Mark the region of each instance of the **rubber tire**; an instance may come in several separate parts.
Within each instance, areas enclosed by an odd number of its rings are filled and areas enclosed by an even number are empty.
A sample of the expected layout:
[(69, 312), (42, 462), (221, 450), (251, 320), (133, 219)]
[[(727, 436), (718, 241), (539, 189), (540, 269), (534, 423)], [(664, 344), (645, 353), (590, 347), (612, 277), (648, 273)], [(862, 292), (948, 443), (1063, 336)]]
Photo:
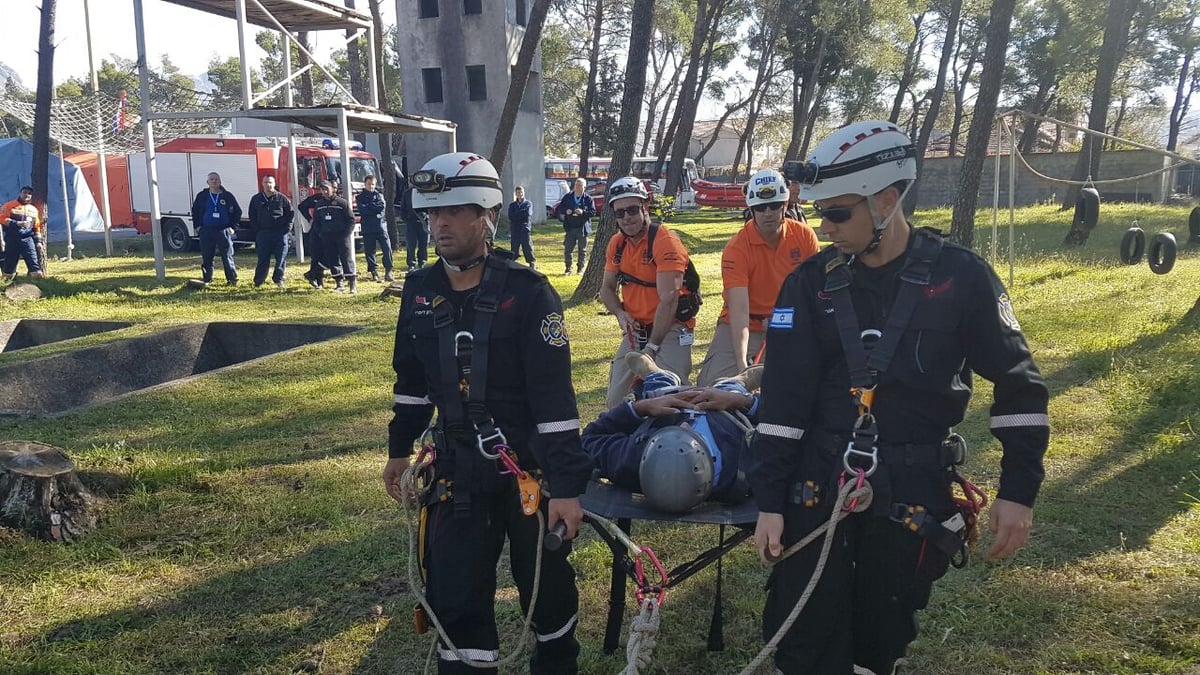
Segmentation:
[(1125, 233), (1122, 239), (1120, 247), (1120, 259), (1122, 264), (1129, 265), (1133, 265), (1138, 264), (1141, 260), (1146, 248), (1146, 238), (1145, 233), (1140, 227), (1130, 227)]
[(1190, 213), (1188, 223), (1189, 234), (1188, 245), (1200, 245), (1200, 206), (1196, 206)]
[(1166, 232), (1157, 233), (1150, 245), (1148, 256), (1149, 267), (1156, 274), (1163, 275), (1171, 271), (1176, 261), (1177, 245), (1173, 234)]
[(1100, 197), (1099, 192), (1094, 188), (1086, 187), (1081, 190), (1076, 204), (1074, 221), (1088, 231), (1094, 228), (1098, 221), (1100, 206)]
[(184, 252), (191, 248), (192, 243), (186, 227), (183, 222), (177, 219), (171, 218), (163, 221), (162, 230), (162, 236), (164, 249), (173, 252)]

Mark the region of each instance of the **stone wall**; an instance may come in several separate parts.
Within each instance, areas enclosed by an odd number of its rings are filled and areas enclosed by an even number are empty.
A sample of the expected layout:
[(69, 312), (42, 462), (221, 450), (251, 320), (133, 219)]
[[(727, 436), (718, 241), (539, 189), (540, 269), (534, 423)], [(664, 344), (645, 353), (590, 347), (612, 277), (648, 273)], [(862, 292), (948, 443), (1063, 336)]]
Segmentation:
[[(926, 158), (921, 169), (918, 208), (929, 208), (954, 204), (963, 157)], [(1164, 159), (1168, 165), (1175, 161), (1149, 151), (1107, 151), (1101, 156), (1100, 173), (1095, 179), (1115, 179), (1141, 175), (1164, 167)], [(1016, 159), (1015, 204), (1019, 206), (1062, 199), (1067, 186), (1036, 177)], [(1125, 183), (1098, 187), (1104, 201), (1139, 201), (1162, 202), (1164, 193), (1164, 176), (1160, 174)], [(1025, 154), (1027, 161), (1037, 172), (1056, 179), (1069, 179), (1077, 161), (1077, 152)], [(995, 156), (989, 156), (983, 165), (978, 202), (979, 207), (991, 206), (994, 196)], [(1000, 157), (1000, 206), (1007, 207), (1009, 198), (1009, 156), (1005, 154)]]

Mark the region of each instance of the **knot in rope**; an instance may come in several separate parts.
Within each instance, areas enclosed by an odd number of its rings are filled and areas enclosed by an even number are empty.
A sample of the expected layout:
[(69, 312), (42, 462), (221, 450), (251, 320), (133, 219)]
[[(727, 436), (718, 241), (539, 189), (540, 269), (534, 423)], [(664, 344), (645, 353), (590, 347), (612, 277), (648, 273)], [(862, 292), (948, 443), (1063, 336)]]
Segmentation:
[(862, 487), (851, 490), (848, 494), (845, 501), (853, 505), (852, 511), (856, 513), (865, 512), (871, 505), (873, 498), (873, 491), (869, 482), (865, 482)]
[(648, 598), (643, 601), (641, 611), (637, 617), (632, 622), (626, 651), (628, 664), (625, 669), (621, 671), (621, 675), (639, 675), (641, 669), (650, 667), (653, 651), (655, 647), (660, 625), (659, 611), (660, 606), (655, 598)]

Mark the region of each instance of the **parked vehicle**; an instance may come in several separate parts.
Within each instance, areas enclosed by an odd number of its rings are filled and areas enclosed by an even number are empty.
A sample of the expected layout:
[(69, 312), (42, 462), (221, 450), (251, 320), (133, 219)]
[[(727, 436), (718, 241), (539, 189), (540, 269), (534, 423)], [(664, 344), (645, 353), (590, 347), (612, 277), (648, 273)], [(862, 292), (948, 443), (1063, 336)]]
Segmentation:
[[(191, 217), (191, 207), (196, 194), (206, 188), (206, 177), (209, 172), (219, 172), (224, 187), (234, 195), (245, 210), (251, 197), (261, 189), (261, 179), (268, 175), (276, 176), (278, 189), (289, 197), (295, 205), (310, 195), (322, 180), (338, 180), (343, 194), (353, 204), (352, 195), (361, 189), (366, 175), (379, 175), (379, 163), (371, 153), (350, 149), (349, 186), (343, 182), (340, 150), (327, 139), (296, 139), (296, 168), (298, 175), (299, 195), (292, 195), (290, 160), (286, 140), (235, 136), (204, 136), (182, 137), (160, 145), (156, 151), (156, 167), (164, 248), (173, 251), (187, 250), (198, 242), (198, 234)], [(131, 225), (144, 234), (151, 233), (150, 196), (144, 152), (109, 160), (109, 193), (113, 208), (113, 226)], [(243, 220), (234, 236), (235, 243), (253, 243), (253, 235)], [(98, 204), (100, 200), (98, 179), (87, 170), (85, 174)], [(122, 223), (118, 218), (126, 213), (132, 222)]]
[[(557, 202), (557, 198), (552, 202), (550, 196), (552, 181), (568, 181), (568, 192), (572, 181), (581, 175), (579, 158), (546, 158), (545, 163), (545, 176), (547, 183), (547, 203), (550, 210)], [(589, 159), (587, 176), (583, 176), (588, 184), (587, 192), (592, 195), (598, 210), (603, 207), (611, 162), (611, 158), (599, 157)], [(631, 174), (643, 179), (651, 193), (662, 194), (666, 184), (666, 163), (656, 175), (653, 169), (656, 157), (634, 157), (631, 164)], [(698, 179), (698, 171), (693, 159), (684, 159), (684, 177), (675, 204), (676, 209), (698, 209), (691, 181)], [(547, 215), (553, 216), (552, 209)]]

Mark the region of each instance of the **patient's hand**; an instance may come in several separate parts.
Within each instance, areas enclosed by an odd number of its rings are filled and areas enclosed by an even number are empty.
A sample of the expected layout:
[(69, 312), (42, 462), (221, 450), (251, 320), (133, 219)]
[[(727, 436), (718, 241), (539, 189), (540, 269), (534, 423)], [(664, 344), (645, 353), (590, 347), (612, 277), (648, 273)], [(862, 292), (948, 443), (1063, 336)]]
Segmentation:
[(739, 410), (744, 411), (749, 410), (753, 402), (752, 398), (742, 394), (709, 387), (681, 391), (677, 396), (698, 410)]
[(682, 409), (694, 407), (687, 400), (683, 399), (681, 394), (672, 394), (639, 400), (633, 404), (635, 413), (643, 417), (653, 417), (673, 415), (679, 413)]

